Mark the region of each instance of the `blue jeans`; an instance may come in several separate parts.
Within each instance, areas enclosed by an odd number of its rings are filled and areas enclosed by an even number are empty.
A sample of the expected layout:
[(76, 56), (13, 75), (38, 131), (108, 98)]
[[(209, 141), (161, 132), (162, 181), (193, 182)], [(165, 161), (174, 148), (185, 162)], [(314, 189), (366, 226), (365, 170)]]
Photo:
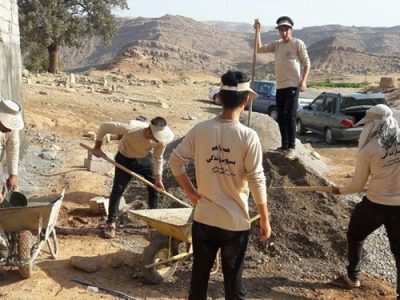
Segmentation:
[[(132, 177), (132, 176), (117, 167), (116, 166), (114, 180), (109, 202), (109, 210), (108, 221), (109, 223), (116, 220), (118, 216), (118, 209), (121, 197)], [(115, 161), (120, 164), (132, 171), (142, 176), (150, 182), (154, 183), (155, 179), (153, 173), (153, 164), (152, 157), (150, 154), (144, 158), (138, 158), (140, 159), (126, 157), (119, 152), (115, 155)], [(148, 205), (150, 209), (158, 208), (159, 202), (160, 197), (158, 192), (151, 187), (147, 185), (148, 193)]]
[(292, 148), (293, 149), (295, 148), (296, 126), (296, 115), (298, 107), (298, 98), (299, 92), (297, 87), (290, 87), (288, 88), (278, 89), (276, 95), (276, 100), (278, 116), (278, 123), (281, 135), (281, 147), (284, 149)]
[(244, 258), (248, 243), (249, 231), (230, 231), (207, 225), (194, 221), (192, 227), (193, 259), (192, 274), (188, 300), (207, 300), (207, 295), (208, 283), (211, 270), (215, 260), (218, 250), (221, 249), (221, 260), (224, 279), (225, 299), (230, 300), (240, 300), (245, 299), (245, 291), (242, 282), (242, 275), (244, 264)]
[(387, 232), (391, 250), (395, 258), (397, 270), (397, 294), (400, 295), (400, 219), (400, 206), (393, 206), (383, 205), (371, 202), (367, 197), (364, 197), (361, 202), (357, 204), (351, 216), (350, 222), (347, 235), (348, 245), (348, 258), (349, 264), (347, 267), (348, 277), (353, 280), (359, 279), (361, 272), (360, 268), (364, 241), (370, 234), (381, 226), (384, 225)]

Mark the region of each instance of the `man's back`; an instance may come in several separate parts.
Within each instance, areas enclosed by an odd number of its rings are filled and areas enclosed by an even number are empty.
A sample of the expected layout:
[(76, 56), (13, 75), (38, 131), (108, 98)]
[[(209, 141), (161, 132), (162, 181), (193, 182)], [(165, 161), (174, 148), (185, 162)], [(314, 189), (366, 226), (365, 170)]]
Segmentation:
[(193, 128), (174, 152), (171, 158), (172, 167), (176, 158), (194, 158), (196, 173), (196, 179), (199, 193), (203, 196), (196, 208), (195, 215), (195, 220), (205, 224), (229, 230), (247, 230), (249, 226), (248, 204), (249, 188), (249, 181), (259, 180), (264, 187), (263, 191), (265, 192), (265, 180), (262, 165), (262, 152), (258, 137), (255, 131), (243, 125), (239, 121), (225, 120), (217, 118), (200, 123)]

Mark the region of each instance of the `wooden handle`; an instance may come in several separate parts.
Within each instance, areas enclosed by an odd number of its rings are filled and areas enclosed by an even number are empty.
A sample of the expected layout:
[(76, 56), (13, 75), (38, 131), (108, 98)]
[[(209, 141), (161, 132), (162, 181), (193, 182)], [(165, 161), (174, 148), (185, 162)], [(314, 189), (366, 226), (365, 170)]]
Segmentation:
[[(333, 191), (333, 187), (331, 186), (313, 186), (293, 187), (287, 187), (283, 186), (281, 187), (271, 187), (267, 188), (267, 190), (282, 189), (286, 192), (331, 192)], [(362, 192), (366, 192), (367, 190), (365, 187), (362, 191)]]
[[(154, 184), (143, 177), (139, 175), (120, 164), (111, 159), (105, 155), (100, 158), (102, 158), (120, 169), (151, 187), (160, 192), (179, 203), (184, 206), (187, 207), (192, 207), (192, 206), (185, 202), (179, 199), (173, 195), (164, 190), (163, 190), (156, 186)], [(81, 143), (79, 144), (84, 148), (89, 151), (92, 151), (92, 148), (85, 144)]]

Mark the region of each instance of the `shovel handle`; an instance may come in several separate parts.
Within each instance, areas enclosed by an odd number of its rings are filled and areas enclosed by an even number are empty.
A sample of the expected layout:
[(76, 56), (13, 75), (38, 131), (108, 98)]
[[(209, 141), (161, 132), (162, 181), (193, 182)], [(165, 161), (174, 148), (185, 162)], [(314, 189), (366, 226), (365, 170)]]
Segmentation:
[[(132, 176), (158, 191), (177, 202), (186, 207), (192, 207), (192, 206), (185, 202), (179, 199), (173, 195), (164, 190), (163, 190), (156, 186), (154, 184), (143, 177), (132, 171), (122, 165), (111, 159), (106, 155), (100, 157)], [(89, 151), (92, 151), (92, 148), (85, 144), (81, 143), (79, 145)]]

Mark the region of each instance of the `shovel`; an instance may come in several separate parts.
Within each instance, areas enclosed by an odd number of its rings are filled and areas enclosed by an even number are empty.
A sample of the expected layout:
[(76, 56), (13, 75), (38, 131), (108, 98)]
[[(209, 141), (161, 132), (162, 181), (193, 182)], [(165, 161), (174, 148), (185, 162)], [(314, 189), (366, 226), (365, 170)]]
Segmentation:
[[(111, 159), (105, 155), (105, 156), (100, 157), (132, 176), (140, 181), (153, 188), (157, 191), (163, 194), (184, 206), (187, 207), (191, 208), (192, 206), (164, 190), (163, 190), (156, 186), (151, 182), (139, 175), (120, 164), (115, 161)], [(80, 143), (80, 146), (84, 148), (89, 151), (92, 151), (92, 148), (86, 145), (87, 144)], [(128, 210), (130, 209), (130, 207), (126, 209), (123, 209), (120, 214), (120, 215), (124, 213)]]

